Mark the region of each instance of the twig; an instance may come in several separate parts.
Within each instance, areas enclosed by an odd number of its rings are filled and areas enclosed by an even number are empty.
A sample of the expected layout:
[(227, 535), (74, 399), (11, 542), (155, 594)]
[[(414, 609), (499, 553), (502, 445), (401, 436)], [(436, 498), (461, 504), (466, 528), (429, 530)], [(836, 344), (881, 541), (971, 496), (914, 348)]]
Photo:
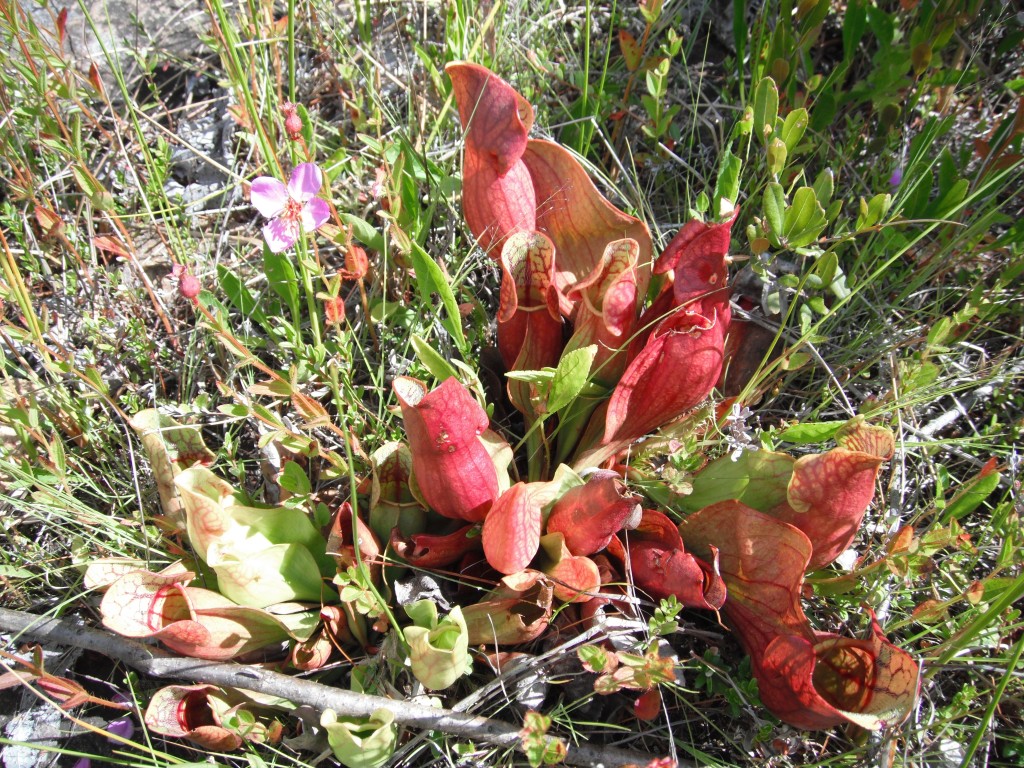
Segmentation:
[[(257, 691), (321, 710), (331, 709), (343, 716), (369, 717), (374, 710), (383, 708), (393, 713), (397, 723), (422, 729), (439, 731), (501, 747), (521, 749), (520, 728), (505, 722), (388, 698), (357, 693), (246, 665), (214, 662), (180, 657), (107, 632), (86, 627), (66, 619), (52, 619), (24, 612), (0, 608), (0, 630), (11, 632), (26, 639), (87, 649), (118, 660), (148, 675), (159, 678), (170, 678)], [(570, 747), (566, 763), (575, 765), (617, 767), (647, 764), (651, 759), (651, 755), (610, 747), (602, 747), (584, 743)]]

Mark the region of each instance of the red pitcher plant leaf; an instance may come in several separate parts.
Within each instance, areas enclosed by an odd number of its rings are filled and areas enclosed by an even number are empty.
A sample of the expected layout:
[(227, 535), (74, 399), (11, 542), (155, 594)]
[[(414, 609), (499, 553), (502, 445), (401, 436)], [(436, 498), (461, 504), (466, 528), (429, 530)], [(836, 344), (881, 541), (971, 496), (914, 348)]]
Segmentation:
[(392, 384), (401, 406), (405, 428), (409, 440), (414, 478), (425, 501), (433, 510), (446, 517), (473, 522), (481, 522), (498, 496), (499, 488), (497, 473), (490, 454), (480, 437), (488, 428), (490, 418), (472, 395), (457, 379), (448, 378), (430, 393), (423, 382), (407, 377), (397, 377)]
[(503, 574), (513, 574), (523, 570), (530, 564), (539, 547), (542, 523), (542, 507), (532, 492), (531, 484), (519, 482), (499, 497), (484, 520), (482, 538), (486, 559), (491, 566)]
[(418, 568), (438, 568), (450, 565), (462, 559), (466, 554), (480, 549), (482, 545), (481, 536), (470, 536), (476, 525), (466, 525), (451, 533), (447, 534), (413, 534), (407, 537), (403, 536), (398, 528), (392, 530), (391, 545), (395, 552), (408, 563)]
[(710, 318), (716, 315), (726, 331), (731, 321), (728, 282), (728, 255), (731, 239), (731, 228), (737, 214), (737, 210), (731, 219), (723, 223), (711, 224), (698, 220), (691, 220), (679, 231), (656, 262), (654, 270), (656, 274), (671, 273), (672, 279), (638, 321), (638, 332), (631, 344), (629, 354), (631, 359), (636, 358), (646, 346), (651, 335), (655, 335), (661, 323), (683, 308), (688, 312)]
[(121, 577), (109, 587), (100, 605), (103, 623), (110, 629), (126, 637), (157, 639), (173, 650), (184, 655), (211, 660), (225, 660), (298, 636), (277, 618), (262, 610), (239, 606), (214, 591), (184, 586), (195, 577), (189, 572), (154, 573), (138, 570)]
[(468, 628), (468, 641), (470, 645), (508, 645), (528, 642), (537, 638), (548, 628), (552, 613), (553, 586), (545, 575), (535, 570), (527, 570), (504, 577), (499, 585), (485, 600), (464, 608), (462, 612)]
[(796, 460), (788, 489), (788, 500), (771, 511), (774, 516), (797, 527), (809, 537), (814, 548), (808, 569), (816, 570), (832, 562), (849, 547), (860, 527), (864, 515), (874, 494), (876, 477), (882, 464), (893, 456), (895, 446), (892, 433), (887, 428), (868, 426), (861, 416), (845, 425), (836, 436), (839, 447), (822, 454), (803, 456)]
[(627, 492), (624, 483), (617, 473), (609, 470), (597, 470), (588, 477), (586, 483), (568, 490), (555, 503), (551, 510), (546, 527), (548, 533), (561, 533), (565, 538), (565, 544), (571, 554), (578, 556), (592, 555), (606, 548), (615, 533), (625, 527), (635, 527), (639, 523), (640, 509), (638, 498)]
[(655, 264), (654, 273), (660, 274), (671, 271), (673, 275), (672, 289), (675, 306), (683, 306), (695, 301), (720, 303), (725, 295), (716, 293), (725, 289), (727, 280), (727, 259), (731, 238), (731, 228), (739, 212), (737, 207), (729, 220), (721, 223), (710, 224), (697, 220), (688, 221), (668, 245)]
[[(350, 502), (344, 501), (336, 513), (327, 539), (326, 552), (336, 560), (339, 571), (345, 571), (348, 567), (357, 565), (353, 543), (353, 511)], [(356, 517), (355, 521), (358, 538), (359, 558), (368, 565), (371, 575), (375, 580), (379, 578), (382, 565), (382, 548), (375, 534), (361, 518)]]
[(609, 400), (605, 418), (604, 444), (633, 440), (659, 428), (696, 406), (708, 396), (719, 379), (723, 368), (725, 339), (731, 317), (727, 286), (727, 259), (733, 218), (718, 225), (692, 220), (681, 229), (654, 266), (657, 273), (673, 272), (673, 280), (638, 321), (640, 330), (630, 347), (628, 366)]
[(638, 527), (624, 536), (634, 583), (655, 599), (660, 599), (674, 594), (683, 605), (717, 611), (726, 600), (726, 587), (719, 573), (718, 553), (710, 547), (705, 561), (685, 551), (683, 541), (674, 522), (658, 510), (645, 509)]
[(524, 158), (533, 182), (538, 207), (536, 228), (549, 236), (556, 247), (555, 285), (563, 296), (576, 283), (590, 275), (600, 262), (609, 243), (627, 238), (634, 240), (638, 245), (637, 284), (638, 297), (644, 297), (650, 280), (653, 245), (647, 225), (615, 207), (599, 191), (577, 158), (562, 146), (549, 141), (529, 140)]
[(661, 322), (640, 353), (631, 361), (608, 401), (603, 442), (607, 444), (636, 439), (665, 425), (701, 403), (712, 391), (722, 371), (725, 327), (716, 310), (710, 317), (684, 310), (676, 312)]
[(911, 656), (888, 641), (872, 615), (871, 620), (871, 638), (867, 640), (845, 638), (829, 633), (816, 633), (813, 641), (801, 636), (779, 636), (770, 643), (760, 664), (759, 690), (764, 704), (786, 722), (805, 729), (826, 729), (845, 722), (852, 722), (868, 730), (878, 730), (900, 723), (909, 715), (918, 694), (920, 668)]
[[(562, 296), (571, 285), (591, 274), (609, 242), (626, 238), (634, 239), (639, 245), (639, 296), (644, 294), (649, 281), (653, 247), (649, 230), (644, 223), (613, 206), (598, 190), (576, 157), (556, 143), (526, 139), (533, 122), (533, 109), (508, 83), (480, 65), (455, 61), (447, 65), (466, 136), (463, 181), (463, 209), (468, 226), (492, 257), (498, 256), (504, 238), (516, 231), (541, 231), (554, 242), (556, 258), (555, 284)], [(569, 315), (572, 307), (564, 302), (561, 313)]]
[(699, 554), (718, 548), (721, 570), (730, 594), (723, 611), (751, 658), (762, 701), (776, 716), (797, 727), (819, 729), (851, 721), (870, 730), (900, 722), (910, 713), (916, 697), (920, 669), (910, 656), (884, 639), (877, 624), (872, 619), (872, 639), (865, 642), (812, 631), (800, 604), (803, 576), (812, 556), (812, 544), (806, 535), (795, 527), (734, 501), (723, 501), (687, 517), (679, 528), (688, 546)]
[(305, 641), (297, 643), (292, 647), (289, 660), (295, 668), (305, 671), (311, 671), (319, 669), (327, 664), (333, 651), (334, 646), (325, 630), (321, 628)]
[(592, 599), (601, 587), (601, 574), (596, 563), (587, 556), (574, 556), (565, 545), (565, 539), (561, 533), (549, 533), (541, 537), (541, 548), (543, 552), (543, 571), (553, 583), (553, 593), (555, 598), (564, 602), (584, 603)]
[(210, 702), (210, 695), (220, 691), (213, 685), (200, 685), (182, 686), (176, 685), (162, 688), (155, 693), (148, 706), (144, 716), (145, 725), (154, 733), (175, 738), (185, 738), (205, 749), (223, 752), (240, 748), (244, 742), (240, 735), (223, 727), (219, 714)]
[(683, 506), (691, 510), (732, 499), (793, 525), (807, 535), (813, 547), (809, 568), (815, 570), (830, 563), (851, 545), (874, 494), (875, 480), (881, 465), (893, 455), (894, 443), (891, 430), (867, 425), (860, 416), (845, 424), (835, 435), (840, 446), (824, 453), (807, 455), (796, 459), (784, 453), (760, 450), (745, 452), (734, 461), (727, 456), (711, 463), (694, 478), (692, 494), (684, 499)]
[(467, 224), (482, 246), (492, 257), (497, 258), (506, 237), (514, 232), (533, 232), (536, 228), (537, 201), (528, 169), (522, 161), (534, 115), (531, 105), (506, 82), (481, 65), (454, 61), (445, 68), (451, 80), (465, 135), (463, 178), (463, 209)]
[(569, 290), (568, 297), (576, 307), (573, 323), (574, 333), (565, 347), (566, 352), (593, 344), (597, 344), (598, 350), (593, 362), (594, 380), (606, 384), (614, 384), (622, 374), (626, 363), (625, 345), (633, 332), (637, 322), (639, 244), (629, 238), (608, 243), (600, 260), (589, 275), (578, 282)]
[[(538, 232), (530, 233), (520, 232), (509, 235), (501, 254), (502, 278), (500, 310), (498, 316), (498, 349), (508, 370), (536, 370), (557, 365), (563, 347), (562, 326), (557, 293), (551, 282), (553, 266), (553, 246), (546, 236)], [(537, 414), (533, 405), (534, 386), (525, 381), (511, 380), (508, 385), (510, 400), (531, 424)]]
[(805, 569), (813, 548), (806, 536), (796, 528), (731, 499), (715, 504), (686, 517), (678, 528), (689, 550), (701, 556), (710, 555), (712, 546), (718, 549), (720, 571), (728, 589), (728, 597), (724, 610), (753, 658), (757, 648), (761, 651), (779, 634), (801, 635), (809, 632), (800, 599)]

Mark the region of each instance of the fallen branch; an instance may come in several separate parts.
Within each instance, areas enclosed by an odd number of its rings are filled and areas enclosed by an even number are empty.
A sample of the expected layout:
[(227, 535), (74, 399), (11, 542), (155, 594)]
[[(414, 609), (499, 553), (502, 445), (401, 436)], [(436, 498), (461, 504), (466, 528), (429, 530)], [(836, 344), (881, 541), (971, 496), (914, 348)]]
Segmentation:
[[(474, 741), (507, 748), (522, 749), (519, 728), (505, 722), (388, 698), (357, 693), (246, 665), (212, 662), (182, 657), (103, 631), (87, 627), (65, 619), (52, 619), (23, 612), (0, 608), (0, 630), (13, 633), (19, 639), (83, 648), (118, 660), (147, 675), (251, 690), (279, 697), (320, 710), (331, 709), (343, 716), (369, 717), (374, 710), (384, 708), (394, 713), (396, 723), (420, 729), (440, 731)], [(647, 764), (652, 756), (627, 750), (583, 744), (570, 745), (566, 762), (573, 765), (617, 767)]]

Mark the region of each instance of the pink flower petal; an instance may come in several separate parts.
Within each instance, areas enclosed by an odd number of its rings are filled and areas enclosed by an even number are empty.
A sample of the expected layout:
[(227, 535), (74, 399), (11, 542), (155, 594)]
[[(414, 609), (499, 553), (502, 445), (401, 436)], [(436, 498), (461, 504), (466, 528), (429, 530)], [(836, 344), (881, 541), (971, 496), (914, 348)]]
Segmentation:
[(263, 227), (263, 233), (270, 250), (276, 254), (290, 249), (299, 237), (299, 227), (296, 221), (279, 218), (271, 221)]
[(303, 207), (300, 216), (300, 223), (304, 232), (313, 232), (320, 228), (330, 218), (330, 210), (328, 204), (322, 199), (318, 197), (312, 197)]
[(264, 216), (268, 218), (273, 218), (281, 214), (284, 210), (288, 200), (288, 191), (282, 182), (272, 177), (262, 176), (252, 181), (250, 195), (253, 206)]
[(306, 203), (319, 192), (322, 185), (322, 172), (314, 163), (304, 163), (295, 167), (290, 178), (287, 191), (291, 198), (301, 203)]

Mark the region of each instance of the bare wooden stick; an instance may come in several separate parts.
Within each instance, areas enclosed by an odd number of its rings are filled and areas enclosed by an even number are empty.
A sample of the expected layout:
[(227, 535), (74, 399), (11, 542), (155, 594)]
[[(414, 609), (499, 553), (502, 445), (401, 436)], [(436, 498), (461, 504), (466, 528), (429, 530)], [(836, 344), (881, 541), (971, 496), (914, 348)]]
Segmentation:
[[(246, 665), (214, 662), (176, 656), (162, 650), (64, 619), (52, 619), (24, 612), (0, 608), (0, 630), (13, 633), (19, 638), (87, 649), (118, 660), (147, 675), (251, 690), (275, 696), (320, 710), (331, 709), (343, 716), (369, 717), (374, 710), (383, 708), (393, 713), (397, 723), (426, 730), (436, 730), (495, 746), (522, 749), (519, 728), (501, 721), (394, 699), (357, 693)], [(570, 746), (566, 762), (575, 765), (611, 768), (644, 765), (652, 759), (650, 755), (612, 747), (602, 747), (583, 743)]]

